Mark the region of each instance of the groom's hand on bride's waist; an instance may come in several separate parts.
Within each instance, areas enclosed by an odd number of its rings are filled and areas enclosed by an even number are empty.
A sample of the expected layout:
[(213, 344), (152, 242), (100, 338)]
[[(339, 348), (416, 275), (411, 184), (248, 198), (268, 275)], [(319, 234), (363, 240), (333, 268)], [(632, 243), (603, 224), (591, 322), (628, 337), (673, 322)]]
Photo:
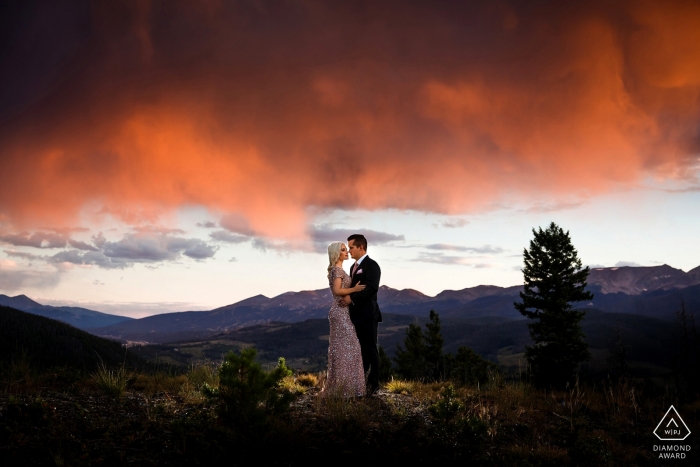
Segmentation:
[(343, 297), (343, 302), (347, 305), (351, 304), (352, 302), (351, 296), (347, 295)]

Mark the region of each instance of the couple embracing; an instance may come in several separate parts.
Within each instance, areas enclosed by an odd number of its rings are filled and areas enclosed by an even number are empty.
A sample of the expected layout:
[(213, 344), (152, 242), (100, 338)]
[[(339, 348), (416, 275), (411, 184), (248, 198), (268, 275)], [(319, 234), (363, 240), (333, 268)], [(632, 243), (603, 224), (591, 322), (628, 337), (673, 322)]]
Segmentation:
[[(379, 387), (379, 359), (377, 343), (377, 328), (382, 319), (377, 300), (381, 271), (379, 265), (367, 255), (367, 240), (363, 235), (355, 234), (348, 237), (347, 247), (344, 242), (333, 242), (328, 247), (329, 260), (328, 278), (333, 297), (333, 301), (329, 314), (330, 327), (327, 377), (322, 393), (340, 395), (348, 397), (372, 396)], [(348, 277), (342, 266), (348, 255), (355, 260)]]

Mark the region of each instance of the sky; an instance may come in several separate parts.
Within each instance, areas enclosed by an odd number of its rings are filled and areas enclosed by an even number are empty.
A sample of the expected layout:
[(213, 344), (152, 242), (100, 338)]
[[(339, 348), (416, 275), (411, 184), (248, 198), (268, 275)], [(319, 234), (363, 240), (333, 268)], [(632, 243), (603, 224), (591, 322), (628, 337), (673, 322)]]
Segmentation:
[(73, 305), (136, 317), (162, 312), (213, 309), (252, 296), (326, 288), (327, 244), (357, 232), (366, 234), (369, 254), (382, 266), (382, 285), (414, 289), (427, 294), (485, 284), (508, 286), (522, 283), (522, 255), (535, 229), (555, 222), (569, 232), (584, 264), (596, 267), (669, 265), (687, 271), (700, 265), (696, 236), (700, 228), (700, 4), (695, 1), (544, 1), (434, 2), (412, 1), (131, 1), (56, 2), (46, 1), (3, 2), (0, 7), (0, 294), (25, 295), (48, 305)]

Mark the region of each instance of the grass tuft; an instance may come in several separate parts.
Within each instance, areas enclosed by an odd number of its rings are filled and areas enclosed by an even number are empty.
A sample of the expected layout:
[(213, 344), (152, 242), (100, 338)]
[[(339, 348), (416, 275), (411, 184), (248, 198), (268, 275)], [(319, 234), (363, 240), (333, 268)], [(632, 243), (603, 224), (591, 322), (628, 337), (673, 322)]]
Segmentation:
[(406, 381), (394, 379), (385, 384), (385, 388), (389, 393), (396, 394), (408, 395), (413, 393), (414, 387), (414, 383)]
[(296, 382), (300, 385), (309, 388), (317, 386), (319, 380), (315, 375), (307, 373), (296, 376)]
[(92, 379), (103, 392), (108, 395), (119, 399), (125, 392), (128, 381), (133, 375), (131, 371), (127, 370), (125, 366), (123, 365), (114, 370), (110, 370), (102, 361), (98, 367), (97, 371), (91, 375)]
[(301, 385), (294, 377), (292, 374), (283, 378), (279, 383), (280, 388), (295, 395), (300, 395), (306, 393), (308, 389), (305, 385)]

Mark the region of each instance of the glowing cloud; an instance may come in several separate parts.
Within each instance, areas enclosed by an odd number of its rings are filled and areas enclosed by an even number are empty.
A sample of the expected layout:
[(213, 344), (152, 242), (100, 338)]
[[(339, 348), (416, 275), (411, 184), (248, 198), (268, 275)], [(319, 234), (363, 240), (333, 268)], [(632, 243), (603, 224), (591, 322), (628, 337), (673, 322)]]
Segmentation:
[[(645, 177), (692, 177), (700, 146), (700, 7), (696, 2), (680, 1), (574, 2), (541, 5), (525, 2), (448, 3), (219, 1), (151, 3), (146, 1), (89, 3), (59, 10), (47, 4), (27, 15), (9, 8), (0, 25), (12, 45), (0, 64), (0, 155), (0, 218), (11, 236), (20, 229), (76, 225), (76, 219), (87, 214), (96, 223), (107, 213), (134, 225), (155, 220), (181, 206), (201, 205), (223, 215), (221, 226), (234, 233), (276, 238), (308, 236), (308, 208), (408, 209), (455, 214), (468, 212), (511, 197), (582, 197), (637, 183)], [(212, 256), (211, 246), (176, 247), (195, 258)], [(10, 244), (53, 242), (28, 235), (4, 238)], [(70, 244), (87, 253), (70, 253), (75, 261), (90, 257), (90, 245)]]

